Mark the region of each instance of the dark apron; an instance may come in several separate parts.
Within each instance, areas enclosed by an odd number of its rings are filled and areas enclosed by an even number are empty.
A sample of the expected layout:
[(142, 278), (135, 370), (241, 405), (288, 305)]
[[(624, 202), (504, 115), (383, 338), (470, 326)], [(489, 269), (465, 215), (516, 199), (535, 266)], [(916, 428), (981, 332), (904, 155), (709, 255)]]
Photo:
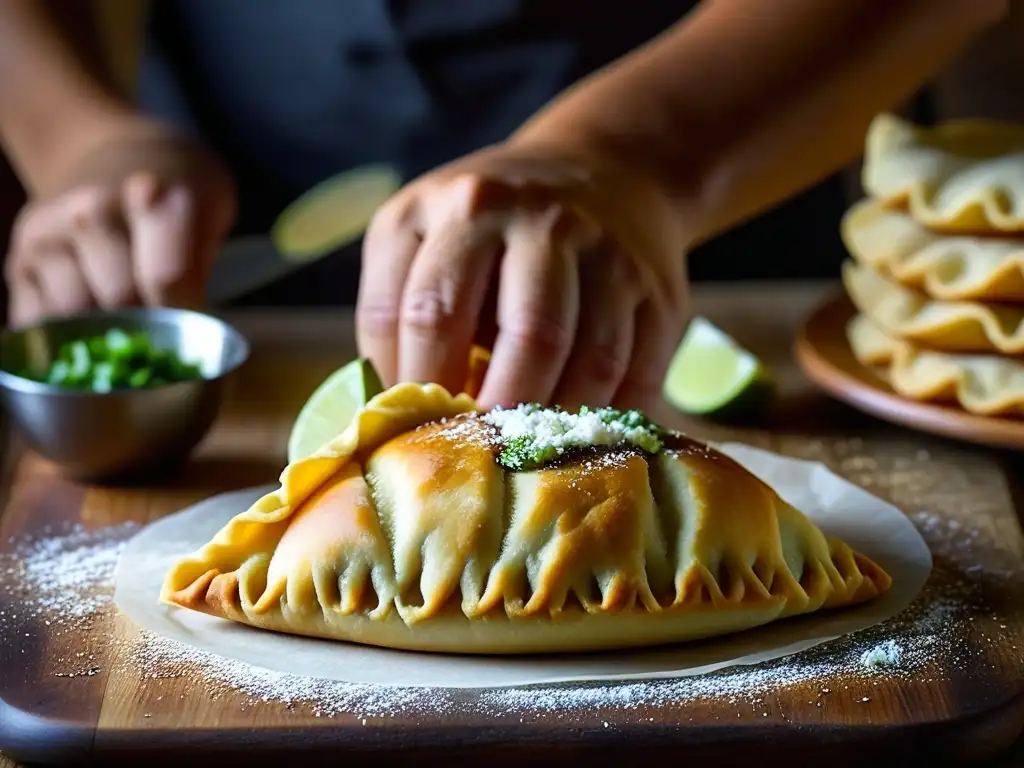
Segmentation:
[[(585, 0), (162, 0), (153, 4), (141, 74), (139, 100), (143, 109), (196, 131), (222, 154), (234, 171), (240, 189), (240, 213), (236, 234), (263, 233), (285, 205), (317, 182), (346, 169), (377, 162), (392, 163), (408, 179), (463, 154), (503, 139), (530, 115), (574, 81), (643, 44), (678, 20), (697, 3), (678, 0), (632, 0), (620, 3)], [(825, 216), (802, 198), (775, 212), (766, 230), (749, 232), (751, 224), (703, 248), (719, 252), (691, 258), (691, 273), (700, 278), (707, 265), (717, 267), (710, 277), (750, 276), (772, 264), (777, 274), (800, 273), (798, 251), (806, 250), (834, 276), (838, 258), (823, 256), (823, 240), (836, 244), (835, 219), (843, 202), (834, 202)], [(358, 278), (358, 245), (313, 266), (254, 299), (259, 302), (325, 304), (353, 301)], [(786, 249), (766, 259), (766, 246)], [(842, 197), (837, 187), (825, 195), (837, 201)]]

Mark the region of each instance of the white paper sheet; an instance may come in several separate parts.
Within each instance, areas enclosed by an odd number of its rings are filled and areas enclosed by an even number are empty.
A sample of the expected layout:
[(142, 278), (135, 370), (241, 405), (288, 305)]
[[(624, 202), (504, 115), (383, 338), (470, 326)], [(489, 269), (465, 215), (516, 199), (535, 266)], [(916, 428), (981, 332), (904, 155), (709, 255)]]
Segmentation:
[(850, 610), (787, 620), (735, 635), (672, 648), (587, 655), (507, 658), (442, 655), (389, 650), (278, 634), (159, 604), (158, 597), (163, 579), (174, 560), (203, 546), (227, 522), (275, 485), (219, 495), (147, 526), (125, 546), (116, 573), (115, 601), (120, 610), (140, 627), (209, 652), (280, 672), (357, 683), (410, 687), (483, 688), (584, 681), (669, 678), (709, 673), (725, 667), (757, 663), (789, 655), (892, 618), (908, 606), (923, 587), (933, 567), (930, 551), (915, 527), (900, 510), (830, 472), (821, 464), (791, 459), (738, 443), (716, 446), (762, 478), (830, 535), (836, 535), (880, 564), (893, 578), (893, 589), (879, 600)]

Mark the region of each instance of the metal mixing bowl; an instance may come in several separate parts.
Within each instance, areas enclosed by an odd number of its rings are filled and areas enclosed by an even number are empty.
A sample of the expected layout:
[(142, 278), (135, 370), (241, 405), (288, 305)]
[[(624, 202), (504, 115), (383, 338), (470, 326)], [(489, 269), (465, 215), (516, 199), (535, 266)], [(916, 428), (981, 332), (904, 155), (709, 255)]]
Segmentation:
[[(215, 317), (192, 311), (163, 308), (136, 308), (47, 319), (35, 325), (0, 332), (0, 399), (33, 450), (58, 465), (64, 475), (79, 481), (96, 482), (172, 471), (181, 464), (209, 431), (228, 392), (233, 373), (249, 358), (249, 344), (238, 331)], [(36, 382), (10, 373), (30, 366), (34, 371), (48, 368), (63, 343), (102, 334), (111, 328), (146, 332), (157, 347), (173, 349), (185, 360), (198, 362), (204, 378), (154, 388), (93, 393)]]

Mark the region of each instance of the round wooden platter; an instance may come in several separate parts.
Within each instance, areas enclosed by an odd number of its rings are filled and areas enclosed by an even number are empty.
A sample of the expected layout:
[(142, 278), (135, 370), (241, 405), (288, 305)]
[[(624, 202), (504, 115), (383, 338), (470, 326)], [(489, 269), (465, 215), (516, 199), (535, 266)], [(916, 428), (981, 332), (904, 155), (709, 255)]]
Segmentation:
[(975, 415), (950, 405), (912, 401), (899, 395), (881, 378), (855, 358), (846, 336), (846, 326), (857, 311), (845, 294), (838, 294), (819, 305), (798, 328), (795, 347), (797, 361), (807, 377), (832, 396), (858, 409), (887, 421), (920, 431), (973, 443), (1001, 448), (1024, 449), (1024, 420)]

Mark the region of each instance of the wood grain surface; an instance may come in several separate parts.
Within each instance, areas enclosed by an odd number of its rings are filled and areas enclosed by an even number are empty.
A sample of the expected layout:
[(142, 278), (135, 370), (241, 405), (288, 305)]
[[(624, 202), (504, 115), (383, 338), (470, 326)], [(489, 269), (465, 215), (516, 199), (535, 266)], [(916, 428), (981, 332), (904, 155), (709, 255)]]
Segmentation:
[[(1017, 760), (1006, 752), (1024, 725), (1024, 592), (1019, 570), (1024, 554), (1018, 511), (1022, 500), (1020, 455), (929, 437), (879, 421), (821, 395), (793, 363), (792, 344), (798, 322), (836, 285), (765, 285), (697, 287), (696, 308), (763, 358), (777, 374), (781, 397), (759, 421), (738, 426), (685, 420), (667, 411), (654, 416), (703, 438), (739, 440), (786, 454), (817, 460), (907, 510), (926, 508), (939, 519), (985, 535), (977, 556), (1010, 577), (982, 585), (984, 594), (960, 643), (978, 653), (970, 664), (947, 662), (919, 677), (848, 681), (820, 707), (821, 685), (814, 681), (767, 695), (754, 715), (722, 697), (614, 711), (597, 705), (568, 720), (524, 717), (514, 710), (498, 716), (434, 713), (363, 720), (348, 716), (320, 717), (307, 709), (213, 688), (195, 674), (149, 679), (127, 658), (135, 628), (114, 612), (96, 618), (88, 628), (57, 632), (28, 617), (23, 633), (9, 633), (0, 649), (0, 694), (8, 714), (22, 712), (20, 755), (53, 764), (91, 757), (110, 765), (292, 763), (313, 764), (444, 761), (445, 765), (551, 763), (581, 758), (598, 765), (712, 760), (717, 764), (885, 764), (915, 756), (931, 763)], [(252, 340), (254, 353), (230, 404), (178, 482), (161, 488), (127, 489), (82, 488), (64, 482), (47, 464), (21, 451), (15, 440), (5, 452), (0, 542), (72, 520), (94, 529), (127, 521), (146, 523), (217, 492), (275, 481), (283, 465), (286, 436), (298, 407), (323, 377), (353, 356), (351, 317), (336, 313), (252, 313), (229, 317)], [(81, 653), (95, 674), (58, 678), (62, 660)], [(939, 551), (935, 578), (950, 578), (954, 565)], [(4, 576), (0, 569), (0, 609)]]

